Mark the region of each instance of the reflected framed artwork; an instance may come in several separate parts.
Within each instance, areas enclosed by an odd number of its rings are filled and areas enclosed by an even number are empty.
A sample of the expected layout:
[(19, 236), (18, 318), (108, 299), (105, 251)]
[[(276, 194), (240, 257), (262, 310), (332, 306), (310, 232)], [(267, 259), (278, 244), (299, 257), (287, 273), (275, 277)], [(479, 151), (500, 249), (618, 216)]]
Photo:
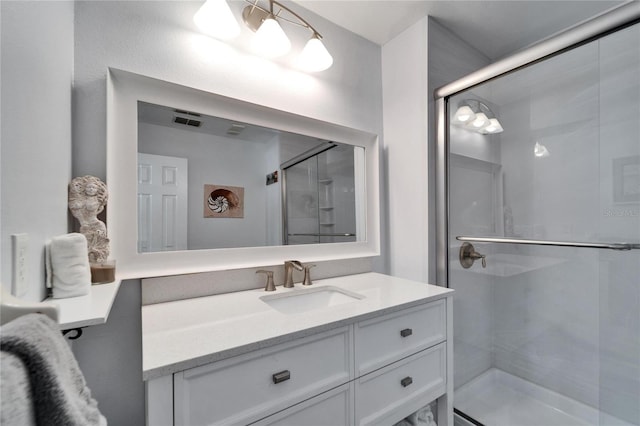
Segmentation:
[(204, 184), (204, 218), (244, 218), (244, 187), (227, 186), (210, 184)]

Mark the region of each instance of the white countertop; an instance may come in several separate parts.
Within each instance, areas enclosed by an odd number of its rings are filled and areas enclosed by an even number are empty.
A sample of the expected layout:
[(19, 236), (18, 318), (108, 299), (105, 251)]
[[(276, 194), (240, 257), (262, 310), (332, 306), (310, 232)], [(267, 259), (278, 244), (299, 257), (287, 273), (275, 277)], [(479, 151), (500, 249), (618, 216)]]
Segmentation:
[[(366, 273), (315, 281), (312, 287), (303, 287), (298, 283), (292, 290), (278, 286), (276, 292), (269, 292), (259, 289), (142, 306), (143, 379), (149, 380), (298, 338), (427, 302), (449, 296), (454, 290), (375, 273)], [(330, 307), (294, 314), (284, 314), (272, 308), (259, 298), (263, 296), (307, 291), (312, 288), (316, 289), (323, 286), (335, 286), (365, 297), (361, 300)]]

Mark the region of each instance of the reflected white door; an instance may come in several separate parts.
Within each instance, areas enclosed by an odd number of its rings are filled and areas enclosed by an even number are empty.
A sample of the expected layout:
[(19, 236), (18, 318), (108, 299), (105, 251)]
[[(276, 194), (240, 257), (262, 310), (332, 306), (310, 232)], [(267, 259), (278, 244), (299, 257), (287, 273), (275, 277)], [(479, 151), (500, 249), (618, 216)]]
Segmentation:
[(188, 159), (182, 158), (138, 153), (138, 252), (148, 252), (186, 250), (187, 246), (188, 172)]

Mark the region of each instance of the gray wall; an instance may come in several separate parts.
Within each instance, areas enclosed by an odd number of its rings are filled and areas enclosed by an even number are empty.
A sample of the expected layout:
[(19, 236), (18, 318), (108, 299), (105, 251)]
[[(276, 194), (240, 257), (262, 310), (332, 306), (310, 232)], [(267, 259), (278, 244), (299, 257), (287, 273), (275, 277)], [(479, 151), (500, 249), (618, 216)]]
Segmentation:
[[(425, 282), (435, 282), (433, 267), (435, 263), (435, 228), (434, 159), (435, 135), (433, 91), (438, 87), (455, 80), (489, 63), (489, 59), (475, 50), (432, 18), (424, 18), (383, 47), (383, 75), (386, 170), (390, 184), (388, 200), (383, 205), (388, 211), (390, 235), (389, 240), (390, 274)], [(454, 321), (454, 335), (473, 335), (473, 347), (455, 352), (456, 384), (461, 374), (463, 381), (487, 369), (491, 364), (491, 316), (479, 315), (476, 321)], [(491, 301), (491, 287), (487, 284), (475, 283), (467, 290), (454, 294), (454, 312), (458, 314), (467, 313), (472, 317), (483, 307), (476, 300)], [(457, 339), (454, 346), (461, 344)], [(465, 331), (459, 327), (469, 327)]]
[[(106, 124), (105, 81), (108, 66), (155, 77), (314, 118), (381, 134), (381, 101), (380, 47), (309, 12), (303, 12), (306, 19), (313, 21), (324, 36), (323, 40), (334, 57), (334, 65), (326, 71), (314, 74), (299, 73), (290, 67), (287, 57), (278, 62), (262, 60), (248, 52), (248, 29), (239, 40), (230, 42), (230, 46), (200, 35), (191, 19), (202, 2), (179, 1), (153, 2), (146, 1), (112, 2), (78, 1), (76, 5), (75, 74), (74, 159), (73, 170), (76, 175), (90, 172), (99, 176), (105, 176), (104, 158)], [(300, 49), (308, 34), (291, 31), (293, 49)], [(231, 2), (233, 8), (242, 8), (243, 2)]]
[(428, 128), (425, 118), (428, 114), (427, 71), (427, 18), (424, 18), (383, 46), (383, 64), (384, 134), (384, 171), (388, 176), (385, 189), (388, 195), (381, 207), (389, 219), (389, 226), (383, 230), (389, 240), (389, 273), (395, 276), (428, 282), (428, 243), (429, 237), (426, 220), (428, 208), (427, 177), (427, 148)]
[(73, 2), (24, 2), (2, 1), (0, 5), (1, 23), (1, 125), (1, 248), (0, 283), (9, 292), (11, 288), (11, 233), (29, 233), (29, 249), (26, 257), (29, 288), (23, 299), (39, 301), (45, 297), (44, 278), (44, 244), (47, 239), (68, 232), (67, 197), (67, 184), (71, 177), (71, 93), (73, 73)]
[(434, 164), (435, 132), (433, 91), (438, 87), (455, 80), (489, 63), (489, 59), (474, 49), (431, 17), (426, 17), (413, 25), (383, 47), (383, 76), (385, 144), (385, 171), (388, 175), (386, 182), (393, 183), (393, 187), (387, 187), (388, 197), (383, 206), (388, 216), (389, 228), (394, 231), (389, 236), (389, 271), (393, 275), (425, 282), (435, 282), (435, 274), (431, 264), (435, 254), (434, 189)]

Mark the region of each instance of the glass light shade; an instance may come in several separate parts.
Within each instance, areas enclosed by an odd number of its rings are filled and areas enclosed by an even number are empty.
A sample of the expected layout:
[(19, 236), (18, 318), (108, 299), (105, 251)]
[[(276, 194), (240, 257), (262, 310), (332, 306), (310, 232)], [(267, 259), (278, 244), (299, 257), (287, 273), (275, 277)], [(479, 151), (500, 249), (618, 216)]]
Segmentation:
[(458, 108), (454, 116), (454, 121), (460, 123), (466, 123), (475, 119), (476, 115), (470, 107), (466, 105), (463, 105)]
[(534, 148), (534, 155), (539, 158), (549, 157), (550, 153), (546, 147), (538, 142), (536, 142)]
[(193, 19), (199, 30), (208, 35), (221, 39), (230, 39), (236, 36), (240, 33), (240, 27), (226, 1), (227, 0), (207, 0), (196, 13)]
[(475, 116), (474, 120), (469, 122), (469, 123), (474, 129), (479, 130), (483, 128), (489, 124), (489, 119), (484, 113), (480, 112), (475, 115)]
[(291, 43), (279, 24), (273, 17), (269, 17), (263, 22), (256, 32), (254, 39), (254, 47), (258, 53), (269, 58), (273, 58), (285, 55), (291, 49)]
[(491, 118), (490, 120), (489, 118), (489, 123), (483, 130), (484, 132), (493, 134), (502, 132), (504, 130), (499, 122), (496, 118)]
[(328, 69), (333, 63), (333, 59), (332, 57), (320, 39), (314, 35), (306, 44), (297, 61), (299, 67), (305, 71), (314, 72), (322, 71)]

